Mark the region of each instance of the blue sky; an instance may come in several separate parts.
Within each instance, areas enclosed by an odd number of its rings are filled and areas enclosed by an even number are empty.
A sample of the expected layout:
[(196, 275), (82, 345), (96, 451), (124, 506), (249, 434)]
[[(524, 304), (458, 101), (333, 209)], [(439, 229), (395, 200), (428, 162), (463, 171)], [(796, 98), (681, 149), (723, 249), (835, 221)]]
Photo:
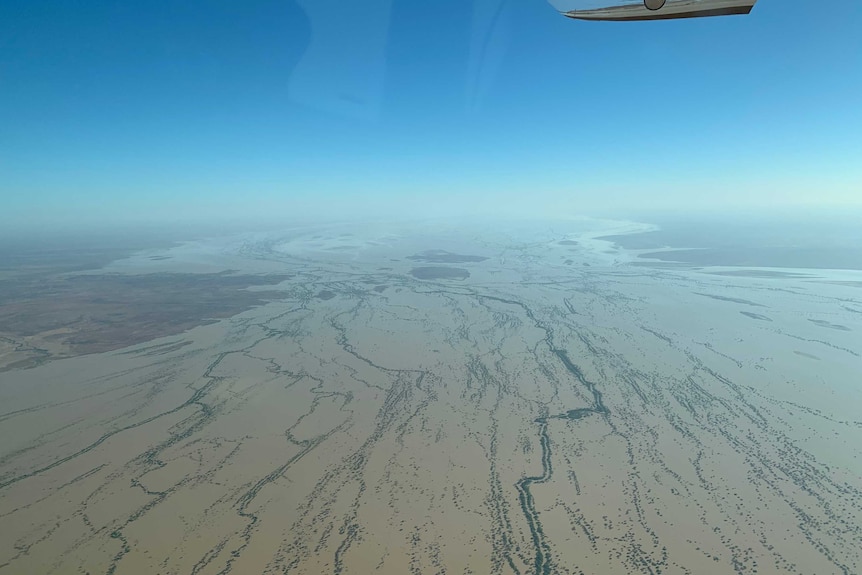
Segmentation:
[(0, 224), (16, 224), (264, 216), (294, 218), (318, 215), (475, 212), (589, 213), (648, 208), (692, 208), (862, 204), (862, 1), (760, 0), (751, 16), (650, 23), (585, 23), (561, 18), (545, 0), (402, 0), (355, 2), (320, 0), (165, 2), (3, 0), (0, 13)]

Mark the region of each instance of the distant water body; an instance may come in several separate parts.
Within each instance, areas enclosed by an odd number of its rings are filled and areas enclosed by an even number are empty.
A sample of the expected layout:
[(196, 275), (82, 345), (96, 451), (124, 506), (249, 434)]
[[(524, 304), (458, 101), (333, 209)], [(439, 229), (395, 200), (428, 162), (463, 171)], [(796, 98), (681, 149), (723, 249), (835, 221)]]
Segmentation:
[(659, 230), (625, 235), (607, 236), (599, 239), (608, 240), (627, 250), (637, 250), (640, 257), (647, 261), (675, 262), (689, 266), (709, 266), (862, 270), (862, 212), (829, 215), (761, 216), (734, 217), (730, 216), (643, 218), (638, 219), (657, 225)]

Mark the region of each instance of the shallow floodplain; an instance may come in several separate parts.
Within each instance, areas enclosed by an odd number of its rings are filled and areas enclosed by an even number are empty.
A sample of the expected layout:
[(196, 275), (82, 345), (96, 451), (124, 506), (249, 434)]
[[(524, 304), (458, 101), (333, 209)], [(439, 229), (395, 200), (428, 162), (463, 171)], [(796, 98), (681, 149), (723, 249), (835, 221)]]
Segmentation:
[[(446, 229), (409, 226), (370, 231), (359, 226), (222, 239), (218, 250), (188, 244), (114, 262), (99, 272), (126, 275), (186, 273), (207, 254), (205, 273), (229, 270), (266, 295), (247, 311), (172, 335), (107, 352), (43, 358), (37, 367), (0, 372), (0, 573), (351, 573), (630, 574), (739, 573), (850, 574), (862, 571), (862, 291), (824, 276), (748, 277), (634, 266), (598, 237), (632, 229), (610, 222), (572, 224)], [(466, 273), (416, 275), (416, 262), (455, 263)]]

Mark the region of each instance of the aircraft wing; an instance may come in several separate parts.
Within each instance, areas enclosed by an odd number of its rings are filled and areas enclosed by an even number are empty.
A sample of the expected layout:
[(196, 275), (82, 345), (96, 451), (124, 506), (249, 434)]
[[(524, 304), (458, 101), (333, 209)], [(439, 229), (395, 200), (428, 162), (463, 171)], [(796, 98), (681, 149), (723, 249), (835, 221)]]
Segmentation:
[(655, 20), (744, 14), (750, 13), (757, 0), (550, 0), (551, 4), (567, 17), (585, 20), (618, 21), (632, 21)]

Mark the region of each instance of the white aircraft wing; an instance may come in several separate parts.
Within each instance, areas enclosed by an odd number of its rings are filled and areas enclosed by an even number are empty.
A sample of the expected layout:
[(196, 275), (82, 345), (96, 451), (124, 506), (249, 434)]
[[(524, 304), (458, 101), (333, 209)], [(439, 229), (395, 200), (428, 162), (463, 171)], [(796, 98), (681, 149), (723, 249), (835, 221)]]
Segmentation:
[(758, 0), (550, 0), (551, 4), (567, 17), (584, 20), (631, 21), (656, 20), (714, 16), (749, 14)]

